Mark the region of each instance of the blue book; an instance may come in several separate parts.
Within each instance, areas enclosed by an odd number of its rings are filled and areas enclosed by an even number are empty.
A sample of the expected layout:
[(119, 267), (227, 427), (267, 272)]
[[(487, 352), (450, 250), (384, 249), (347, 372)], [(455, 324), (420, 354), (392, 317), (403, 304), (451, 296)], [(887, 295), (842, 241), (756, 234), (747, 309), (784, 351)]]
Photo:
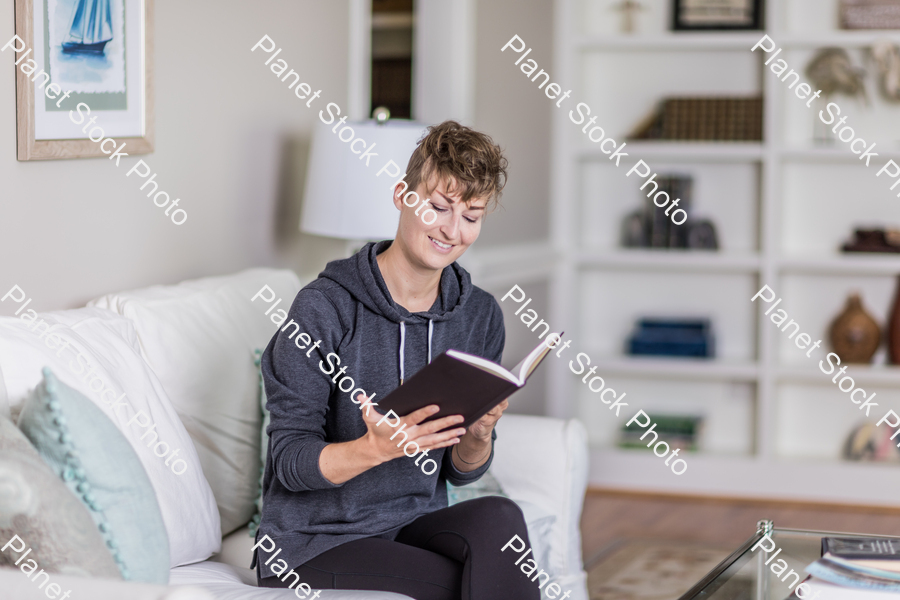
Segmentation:
[(712, 333), (711, 324), (708, 319), (653, 319), (647, 318), (639, 321), (627, 345), (627, 353), (634, 355), (650, 355), (710, 358), (714, 356), (714, 337)]

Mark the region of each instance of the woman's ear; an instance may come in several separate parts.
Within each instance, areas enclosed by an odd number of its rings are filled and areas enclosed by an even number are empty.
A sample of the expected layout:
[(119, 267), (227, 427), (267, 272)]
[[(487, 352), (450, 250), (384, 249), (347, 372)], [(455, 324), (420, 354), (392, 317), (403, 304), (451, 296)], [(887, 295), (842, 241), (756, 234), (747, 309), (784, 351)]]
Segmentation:
[(402, 211), (402, 195), (403, 189), (399, 181), (393, 188), (393, 197), (392, 199), (395, 206), (399, 211)]

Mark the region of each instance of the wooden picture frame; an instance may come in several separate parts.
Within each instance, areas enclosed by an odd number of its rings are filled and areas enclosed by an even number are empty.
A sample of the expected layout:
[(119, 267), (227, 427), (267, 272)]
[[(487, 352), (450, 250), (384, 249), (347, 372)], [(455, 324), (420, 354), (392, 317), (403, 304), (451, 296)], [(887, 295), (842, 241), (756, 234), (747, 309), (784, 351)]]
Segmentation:
[[(101, 150), (101, 143), (87, 138), (92, 129), (74, 136), (70, 133), (55, 139), (53, 132), (61, 131), (59, 114), (73, 110), (82, 102), (90, 106), (91, 98), (104, 98), (97, 101), (90, 114), (97, 117), (96, 126), (107, 125), (106, 136), (115, 140), (117, 148), (125, 142), (128, 155), (152, 153), (154, 148), (154, 123), (153, 30), (154, 0), (105, 0), (120, 3), (122, 40), (119, 51), (121, 58), (119, 69), (122, 88), (115, 102), (125, 107), (102, 108), (114, 96), (101, 89), (98, 93), (75, 92), (61, 108), (52, 108), (54, 113), (44, 112), (50, 97), (44, 93), (53, 84), (65, 91), (66, 83), (56, 83), (49, 53), (34, 48), (39, 36), (46, 46), (52, 38), (49, 34), (48, 0), (15, 0), (15, 16), (16, 34), (24, 44), (22, 54), (32, 48), (33, 56), (41, 56), (42, 65), (33, 60), (37, 69), (45, 69), (50, 76), (49, 83), (36, 73), (33, 78), (20, 68), (30, 60), (15, 51), (13, 61), (25, 59), (16, 69), (17, 159), (21, 161), (96, 157), (106, 157), (110, 154)], [(42, 31), (38, 36), (35, 32), (35, 3), (39, 3)], [(102, 50), (90, 52), (91, 59), (98, 55), (104, 58)], [(81, 0), (50, 0), (55, 4), (63, 1), (76, 4)], [(36, 99), (45, 103), (36, 115)], [(36, 140), (37, 129), (45, 131), (41, 138)], [(116, 135), (116, 130), (133, 132)], [(140, 17), (138, 22), (128, 22), (136, 17)], [(62, 99), (53, 106), (60, 107)], [(63, 124), (70, 129), (75, 125)]]
[[(672, 30), (677, 31), (755, 30), (762, 30), (764, 26), (764, 0), (674, 0), (672, 18)], [(716, 16), (713, 11), (731, 8), (736, 11), (750, 12), (748, 16), (730, 18), (726, 16)], [(714, 14), (703, 15), (704, 9), (708, 10)]]

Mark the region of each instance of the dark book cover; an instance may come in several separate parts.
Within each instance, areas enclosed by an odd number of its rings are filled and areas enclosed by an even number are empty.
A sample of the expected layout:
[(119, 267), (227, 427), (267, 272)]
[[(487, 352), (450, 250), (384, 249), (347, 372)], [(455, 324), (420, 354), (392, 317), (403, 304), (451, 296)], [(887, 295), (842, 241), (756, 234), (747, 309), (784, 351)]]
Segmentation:
[(390, 410), (402, 417), (434, 403), (440, 407), (439, 411), (422, 422), (426, 422), (452, 415), (462, 415), (465, 419), (461, 426), (467, 428), (474, 423), (518, 389), (524, 386), (530, 376), (551, 350), (550, 343), (555, 340), (557, 346), (562, 334), (551, 333), (510, 372), (486, 359), (453, 350), (445, 352), (376, 403), (378, 412), (385, 414)]
[(657, 181), (660, 187), (646, 199), (647, 212), (649, 217), (649, 246), (652, 248), (663, 248), (668, 247), (668, 235), (670, 224), (670, 217), (665, 215), (665, 208), (657, 207), (654, 203), (653, 198), (658, 194), (665, 191), (671, 198), (671, 182), (669, 177), (657, 177)]
[[(670, 211), (669, 218), (671, 222), (671, 215), (679, 208), (688, 212), (691, 204), (692, 187), (693, 179), (689, 176), (672, 176), (668, 178), (669, 180), (669, 193), (671, 198), (670, 202), (674, 202), (675, 198), (680, 200), (677, 208)], [(667, 246), (670, 248), (687, 248), (688, 226), (687, 222), (677, 226), (673, 221), (668, 227), (668, 241)], [(666, 209), (660, 208), (660, 209), (664, 214)]]
[(822, 550), (823, 556), (827, 554), (847, 560), (865, 560), (869, 559), (884, 560), (900, 560), (900, 538), (844, 538), (824, 537), (822, 541)]
[(397, 415), (404, 416), (428, 405), (437, 404), (441, 411), (425, 420), (429, 421), (452, 415), (463, 415), (466, 420), (461, 426), (467, 428), (519, 388), (516, 384), (479, 368), (453, 358), (444, 353), (378, 402), (378, 408), (383, 414), (392, 409)]

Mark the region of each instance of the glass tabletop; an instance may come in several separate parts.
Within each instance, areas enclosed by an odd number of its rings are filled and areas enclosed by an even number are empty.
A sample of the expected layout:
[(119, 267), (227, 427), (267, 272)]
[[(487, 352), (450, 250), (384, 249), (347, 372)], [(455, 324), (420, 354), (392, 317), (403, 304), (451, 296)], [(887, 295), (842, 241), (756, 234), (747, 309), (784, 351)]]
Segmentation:
[(870, 534), (786, 529), (774, 527), (773, 521), (760, 521), (757, 525), (757, 532), (678, 600), (781, 600), (798, 597), (791, 594), (807, 576), (805, 567), (821, 557), (821, 542), (823, 537), (889, 537)]

